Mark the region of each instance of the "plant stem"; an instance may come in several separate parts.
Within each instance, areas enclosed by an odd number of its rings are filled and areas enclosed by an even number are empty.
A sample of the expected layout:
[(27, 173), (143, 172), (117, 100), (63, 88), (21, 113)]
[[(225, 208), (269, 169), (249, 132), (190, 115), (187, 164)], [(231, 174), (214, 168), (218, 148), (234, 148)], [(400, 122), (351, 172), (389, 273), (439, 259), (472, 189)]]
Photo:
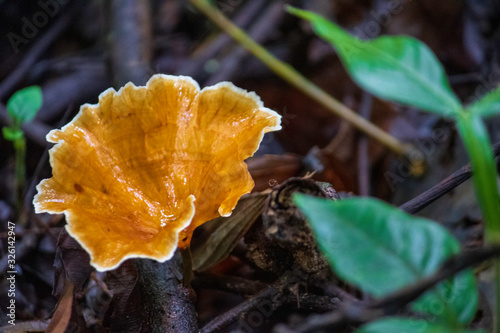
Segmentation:
[(23, 206), (24, 198), (25, 176), (25, 165), (26, 145), (26, 141), (24, 135), (22, 136), (14, 140), (15, 156), (15, 177), (14, 196), (16, 211), (19, 214)]
[(491, 243), (500, 244), (500, 197), (496, 180), (497, 176), (495, 161), (488, 134), (483, 122), (479, 115), (473, 115), (466, 113), (462, 113), (457, 118), (458, 128), (463, 140), (470, 159), (473, 172), (473, 181), (478, 202), (482, 212), (485, 223), (485, 238), (487, 243)]
[(493, 316), (493, 322), (494, 332), (499, 333), (500, 333), (500, 310), (499, 312), (500, 306), (500, 259), (496, 259), (493, 264), (494, 273), (495, 293), (496, 312), (496, 316)]
[[(487, 244), (494, 245), (500, 244), (500, 196), (497, 181), (497, 171), (488, 133), (480, 116), (476, 114), (471, 114), (467, 112), (461, 112), (457, 118), (457, 122), (458, 128), (463, 140), (471, 162), (473, 173), (473, 181), (478, 202), (481, 209), (485, 226), (485, 240)], [(496, 259), (494, 264), (495, 280), (496, 313), (499, 314), (500, 304), (500, 260)], [(500, 319), (498, 315), (494, 318), (495, 324), (495, 332), (500, 333)]]
[(194, 5), (223, 30), (227, 33), (278, 75), (316, 101), (338, 116), (353, 124), (358, 129), (382, 143), (395, 152), (401, 155), (408, 155), (410, 151), (414, 149), (412, 145), (403, 143), (362, 117), (357, 114), (310, 81), (292, 67), (276, 58), (263, 47), (252, 39), (242, 30), (235, 25), (219, 11), (207, 0), (189, 0)]

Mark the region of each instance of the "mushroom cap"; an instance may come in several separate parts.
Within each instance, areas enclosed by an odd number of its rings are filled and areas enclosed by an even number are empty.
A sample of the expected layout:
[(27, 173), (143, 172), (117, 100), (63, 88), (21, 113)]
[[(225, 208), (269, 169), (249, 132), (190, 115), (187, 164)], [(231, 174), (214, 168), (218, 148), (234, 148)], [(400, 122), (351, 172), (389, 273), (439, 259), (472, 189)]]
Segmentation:
[(151, 258), (162, 262), (171, 258), (177, 247), (184, 248), (189, 245), (194, 228), (218, 216), (229, 216), (242, 195), (251, 191), (254, 185), (244, 160), (254, 154), (266, 132), (279, 130), (281, 117), (275, 112), (264, 107), (259, 97), (254, 93), (235, 87), (232, 83), (224, 82), (200, 90), (199, 85), (191, 77), (160, 75), (152, 76), (145, 86), (136, 86), (129, 82), (117, 92), (111, 88), (100, 94), (98, 105), (84, 104), (74, 119), (60, 130), (52, 130), (47, 136), (47, 140), (57, 144), (49, 151), (53, 177), (42, 181), (37, 187), (38, 193), (33, 200), (36, 213), (64, 213), (67, 221), (66, 229), (90, 254), (92, 266), (101, 271), (113, 269), (128, 258)]

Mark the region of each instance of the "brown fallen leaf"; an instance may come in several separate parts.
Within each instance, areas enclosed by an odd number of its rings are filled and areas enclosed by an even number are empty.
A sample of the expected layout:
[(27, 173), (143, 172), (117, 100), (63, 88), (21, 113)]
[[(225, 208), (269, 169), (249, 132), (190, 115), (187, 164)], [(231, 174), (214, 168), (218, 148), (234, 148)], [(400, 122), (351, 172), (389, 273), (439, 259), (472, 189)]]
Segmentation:
[(196, 271), (202, 271), (207, 270), (228, 257), (239, 241), (261, 214), (268, 193), (252, 193), (242, 197), (235, 208), (231, 216), (227, 217), (219, 217), (206, 223), (197, 243), (193, 245), (192, 249), (193, 269)]
[(65, 332), (71, 317), (72, 312), (73, 296), (74, 284), (70, 280), (66, 280), (64, 286), (63, 294), (62, 295), (50, 322), (45, 331), (47, 333), (63, 333)]
[(90, 278), (91, 272), (95, 270), (89, 264), (90, 259), (89, 256), (81, 246), (67, 233), (66, 229), (62, 229), (58, 239), (56, 253), (54, 261), (55, 273), (53, 292), (53, 294), (56, 298), (60, 299), (64, 289), (65, 281), (68, 280), (72, 282), (76, 293), (82, 292), (87, 282)]
[(143, 304), (137, 284), (139, 277), (139, 273), (133, 260), (127, 260), (116, 269), (106, 273), (106, 283), (112, 295), (112, 299), (104, 316), (103, 326), (113, 332), (121, 332), (128, 333), (141, 331), (143, 324), (143, 319), (145, 321)]

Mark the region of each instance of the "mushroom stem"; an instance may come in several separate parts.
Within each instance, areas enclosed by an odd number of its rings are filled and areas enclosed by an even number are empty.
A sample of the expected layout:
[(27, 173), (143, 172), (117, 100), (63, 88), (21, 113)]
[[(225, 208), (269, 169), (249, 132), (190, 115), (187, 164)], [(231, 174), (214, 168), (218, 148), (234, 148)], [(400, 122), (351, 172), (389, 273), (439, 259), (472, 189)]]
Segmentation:
[(281, 61), (271, 54), (263, 47), (252, 39), (242, 30), (235, 25), (218, 10), (208, 0), (189, 0), (195, 6), (217, 25), (278, 75), (304, 93), (325, 107), (334, 114), (353, 124), (356, 128), (377, 140), (398, 154), (407, 156), (415, 149), (413, 145), (404, 143), (395, 138), (369, 121), (360, 116), (306, 78), (291, 66)]
[(189, 289), (184, 287), (178, 279), (177, 273), (180, 266), (180, 257), (177, 252), (172, 259), (162, 263), (153, 260), (143, 259), (139, 259), (135, 260), (137, 266), (140, 274), (138, 283), (140, 288), (141, 297), (145, 310), (148, 315), (148, 332), (160, 333), (189, 332), (198, 332), (196, 312), (191, 299), (191, 293)]

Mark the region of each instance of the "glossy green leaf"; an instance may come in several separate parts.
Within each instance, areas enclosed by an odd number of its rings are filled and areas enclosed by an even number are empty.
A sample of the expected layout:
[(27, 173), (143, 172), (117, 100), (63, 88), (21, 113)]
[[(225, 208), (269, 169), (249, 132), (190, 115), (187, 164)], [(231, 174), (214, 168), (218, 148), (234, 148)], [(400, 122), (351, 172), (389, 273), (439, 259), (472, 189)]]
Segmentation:
[(480, 115), (483, 117), (487, 117), (496, 115), (500, 113), (500, 86), (495, 89), (491, 91), (478, 100), (467, 107), (467, 110), (471, 113)]
[(484, 333), (484, 331), (468, 330), (452, 326), (448, 326), (444, 324), (417, 319), (398, 317), (388, 317), (390, 318), (385, 318), (366, 324), (354, 332), (357, 333), (386, 333), (390, 332), (409, 333)]
[(9, 117), (15, 126), (19, 126), (33, 119), (40, 108), (42, 104), (42, 92), (40, 86), (31, 86), (20, 90), (14, 93), (7, 103), (7, 109)]
[[(459, 243), (441, 226), (431, 221), (409, 215), (379, 200), (366, 198), (357, 198), (333, 201), (296, 194), (295, 200), (310, 222), (318, 243), (328, 259), (333, 269), (340, 278), (377, 297), (382, 297), (434, 273), (446, 259), (460, 251)], [(468, 271), (440, 284), (417, 300), (413, 305), (415, 310), (435, 315), (447, 322), (464, 323), (472, 320), (477, 303), (477, 290), (472, 272)], [(438, 304), (439, 308), (435, 309), (434, 304)]]
[(442, 65), (430, 49), (423, 43), (413, 38), (404, 36), (384, 36), (370, 40), (361, 40), (346, 32), (336, 24), (315, 13), (288, 7), (291, 13), (311, 22), (314, 30), (319, 36), (329, 42), (337, 51), (340, 58), (353, 80), (364, 89), (378, 97), (436, 113), (442, 116), (453, 116), (458, 113), (461, 107), (461, 103), (451, 89)]
[(490, 140), (487, 130), (479, 114), (471, 113), (462, 113), (457, 119), (458, 128), (463, 140), (472, 165), (473, 175), (472, 179), (474, 184), (476, 194), (485, 222), (486, 230), (485, 234), (488, 241), (500, 242), (500, 227), (499, 223), (500, 211), (500, 199), (498, 185), (496, 181), (497, 173), (493, 152), (491, 147)]
[(23, 133), (20, 129), (11, 127), (3, 127), (2, 130), (3, 138), (9, 141), (14, 141), (22, 137), (23, 135)]

